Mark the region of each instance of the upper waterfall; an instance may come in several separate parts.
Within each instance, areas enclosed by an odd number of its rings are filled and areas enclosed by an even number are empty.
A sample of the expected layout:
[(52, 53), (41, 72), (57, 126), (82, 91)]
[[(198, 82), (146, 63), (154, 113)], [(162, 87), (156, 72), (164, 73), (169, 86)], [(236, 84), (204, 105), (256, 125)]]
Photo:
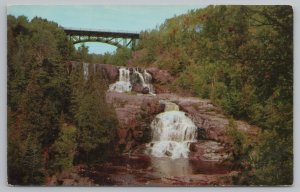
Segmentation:
[(152, 83), (151, 85), (152, 78), (151, 74), (150, 74), (145, 70), (141, 70), (133, 68), (129, 69), (130, 68), (120, 67), (119, 70), (119, 80), (109, 86), (109, 90), (111, 91), (122, 92), (131, 92), (135, 85), (140, 84), (142, 89), (146, 89), (146, 93), (154, 94), (154, 89)]
[(119, 80), (113, 84), (110, 85), (109, 88), (110, 91), (123, 92), (130, 92), (132, 88), (132, 86), (130, 82), (130, 70), (123, 67), (121, 68), (119, 68)]
[(152, 78), (152, 76), (145, 70), (143, 70), (142, 74), (141, 71), (140, 73), (138, 69), (134, 69), (134, 74), (136, 74), (141, 82), (142, 86), (144, 87), (142, 88), (147, 88), (149, 89), (149, 93), (154, 93), (153, 85), (151, 84)]

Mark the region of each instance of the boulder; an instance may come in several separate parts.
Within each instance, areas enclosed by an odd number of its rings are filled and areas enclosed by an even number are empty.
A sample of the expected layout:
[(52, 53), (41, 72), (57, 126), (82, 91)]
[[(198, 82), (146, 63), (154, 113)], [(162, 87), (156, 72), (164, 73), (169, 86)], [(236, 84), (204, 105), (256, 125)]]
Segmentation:
[(189, 159), (192, 159), (204, 161), (212, 161), (223, 162), (228, 159), (231, 155), (231, 151), (229, 147), (229, 145), (225, 145), (211, 140), (201, 140), (190, 144), (190, 148)]
[(145, 94), (149, 94), (150, 91), (148, 87), (143, 87), (142, 84), (138, 83), (137, 84), (133, 84), (132, 91), (139, 93)]
[(133, 84), (132, 91), (139, 93), (142, 93), (143, 89), (143, 86), (140, 84)]
[(148, 87), (143, 87), (142, 92), (144, 94), (148, 94), (150, 91)]

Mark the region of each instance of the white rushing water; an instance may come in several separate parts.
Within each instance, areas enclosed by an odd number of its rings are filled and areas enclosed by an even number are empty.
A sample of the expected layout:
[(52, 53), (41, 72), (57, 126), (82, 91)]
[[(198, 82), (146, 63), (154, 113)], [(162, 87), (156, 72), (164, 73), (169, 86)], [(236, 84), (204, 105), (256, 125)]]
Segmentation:
[[(120, 67), (122, 68), (119, 68), (119, 80), (113, 84), (110, 85), (109, 88), (110, 91), (123, 92), (131, 92), (132, 88), (132, 82), (131, 78), (132, 78), (130, 74), (130, 70), (124, 67)], [(143, 88), (147, 87), (149, 89), (149, 93), (152, 94), (154, 94), (154, 89), (152, 83), (151, 85), (152, 77), (146, 70), (144, 70), (141, 72), (137, 69), (133, 69), (133, 75), (135, 75), (139, 80), (142, 85)]]
[(190, 143), (196, 141), (196, 135), (197, 127), (190, 118), (186, 116), (184, 112), (180, 111), (178, 106), (174, 103), (164, 101), (165, 105), (165, 112), (158, 114), (152, 122), (151, 124), (152, 132), (153, 136), (152, 141), (149, 146), (150, 146), (151, 152), (152, 155), (158, 157), (170, 157), (173, 159), (182, 158), (180, 157), (187, 158), (188, 156)]
[(89, 75), (89, 64), (87, 63), (83, 63), (83, 71), (84, 79), (87, 80)]
[(152, 76), (145, 70), (144, 69), (142, 73), (140, 72), (136, 69), (134, 69), (134, 73), (138, 76), (141, 82), (143, 87), (145, 88), (146, 86), (149, 90), (149, 93), (152, 93), (153, 95), (154, 91), (152, 83), (151, 85), (152, 80)]
[(145, 69), (143, 72), (143, 78), (144, 76), (146, 86), (149, 88), (149, 93), (154, 94), (154, 89), (152, 83), (152, 77), (150, 73), (148, 73)]
[(130, 92), (132, 88), (132, 86), (130, 82), (130, 70), (126, 68), (122, 67), (120, 68), (119, 69), (119, 81), (118, 81), (115, 83), (110, 85), (109, 88), (110, 91), (123, 92)]

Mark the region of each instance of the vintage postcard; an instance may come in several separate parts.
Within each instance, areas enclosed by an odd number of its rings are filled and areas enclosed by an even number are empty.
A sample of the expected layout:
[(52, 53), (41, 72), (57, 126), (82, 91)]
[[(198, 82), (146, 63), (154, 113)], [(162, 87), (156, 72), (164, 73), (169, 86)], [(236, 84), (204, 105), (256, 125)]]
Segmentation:
[(287, 5), (261, 5), (257, 6), (235, 5), (142, 6), (66, 5), (14, 5), (7, 7), (7, 53), (8, 79), (7, 83), (8, 151), (8, 184), (15, 186), (195, 186), (289, 186), (293, 184), (293, 8)]

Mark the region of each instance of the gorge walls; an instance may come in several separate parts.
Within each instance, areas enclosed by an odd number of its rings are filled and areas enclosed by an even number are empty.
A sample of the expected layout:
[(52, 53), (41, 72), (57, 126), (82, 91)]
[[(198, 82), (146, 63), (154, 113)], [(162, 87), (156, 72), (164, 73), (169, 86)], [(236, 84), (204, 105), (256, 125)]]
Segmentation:
[[(182, 118), (187, 118), (191, 120), (188, 124), (193, 125), (186, 129), (182, 129), (184, 135), (189, 131), (197, 133), (187, 138), (183, 138), (182, 142), (190, 140), (196, 141), (189, 147), (193, 150), (190, 154), (197, 158), (202, 158), (206, 155), (200, 157), (199, 153), (206, 153), (207, 159), (213, 159), (218, 157), (216, 153), (220, 154), (222, 150), (226, 152), (225, 146), (229, 146), (231, 139), (227, 132), (227, 127), (229, 123), (229, 118), (224, 115), (218, 107), (213, 105), (209, 100), (192, 97), (182, 96), (172, 93), (166, 93), (161, 89), (163, 84), (171, 83), (173, 77), (166, 71), (154, 68), (144, 69), (118, 67), (113, 65), (101, 64), (90, 64), (87, 66), (83, 64), (84, 74), (87, 74), (86, 70), (87, 68), (91, 71), (102, 72), (107, 81), (111, 85), (107, 88), (106, 95), (106, 101), (114, 107), (119, 122), (116, 149), (122, 153), (126, 153), (131, 151), (142, 144), (150, 143), (153, 139), (158, 141), (167, 130), (160, 130), (159, 135), (157, 130), (153, 127), (158, 126), (162, 126), (176, 120), (175, 116)], [(261, 129), (242, 121), (235, 121), (237, 129), (245, 133), (249, 139), (255, 140)], [(73, 62), (67, 65), (69, 71), (73, 70), (81, 64)], [(169, 109), (173, 114), (172, 118), (168, 115), (156, 116), (160, 113), (162, 114), (167, 113)], [(202, 146), (211, 146), (211, 150), (205, 152)], [(164, 154), (170, 153), (165, 150), (168, 146), (164, 146)], [(176, 146), (168, 145), (173, 151)], [(153, 124), (153, 120), (158, 117), (157, 122)], [(163, 139), (168, 141), (172, 143), (172, 139)], [(218, 159), (223, 159), (227, 156), (224, 155)], [(185, 156), (185, 152), (178, 154)], [(169, 155), (174, 157), (172, 151)], [(180, 129), (176, 131), (180, 132)]]

